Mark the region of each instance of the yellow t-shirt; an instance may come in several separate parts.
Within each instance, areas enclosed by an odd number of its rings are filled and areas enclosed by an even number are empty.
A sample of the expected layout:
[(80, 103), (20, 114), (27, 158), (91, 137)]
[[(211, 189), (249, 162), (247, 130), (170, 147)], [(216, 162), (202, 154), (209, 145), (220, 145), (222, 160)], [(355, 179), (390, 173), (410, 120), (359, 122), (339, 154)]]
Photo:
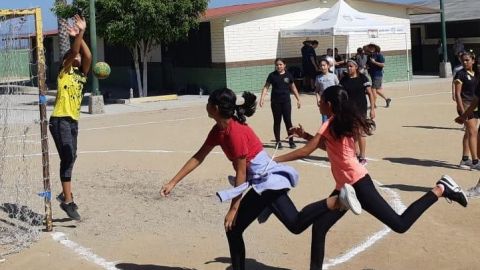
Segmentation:
[(57, 86), (58, 90), (53, 113), (52, 112), (52, 116), (57, 117), (70, 117), (75, 120), (79, 120), (81, 104), (83, 96), (83, 88), (88, 78), (76, 67), (70, 67), (68, 70), (64, 69), (61, 70), (57, 80)]

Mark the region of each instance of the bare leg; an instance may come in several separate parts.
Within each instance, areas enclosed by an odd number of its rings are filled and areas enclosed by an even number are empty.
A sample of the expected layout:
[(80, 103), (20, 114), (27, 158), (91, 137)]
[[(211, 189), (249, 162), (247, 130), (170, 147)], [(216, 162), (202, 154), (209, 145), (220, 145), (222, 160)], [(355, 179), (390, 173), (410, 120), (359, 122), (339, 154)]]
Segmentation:
[(68, 182), (62, 182), (62, 185), (63, 193), (65, 197), (65, 201), (63, 201), (67, 204), (73, 201), (72, 193), (71, 188), (71, 183), (70, 181)]
[(472, 160), (474, 160), (478, 159), (477, 152), (477, 137), (478, 133), (477, 128), (477, 120), (475, 119), (471, 119), (466, 121), (466, 132), (468, 135), (468, 144), (472, 158)]

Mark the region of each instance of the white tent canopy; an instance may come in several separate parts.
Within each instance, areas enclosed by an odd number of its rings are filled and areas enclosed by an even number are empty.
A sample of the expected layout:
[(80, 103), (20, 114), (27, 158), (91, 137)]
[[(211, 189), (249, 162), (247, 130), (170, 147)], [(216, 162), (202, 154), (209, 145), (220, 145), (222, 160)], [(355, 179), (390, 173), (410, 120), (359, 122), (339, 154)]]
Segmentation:
[[(388, 21), (375, 18), (375, 15), (361, 12), (351, 7), (342, 0), (340, 0), (328, 10), (317, 17), (307, 22), (292, 28), (280, 29), (280, 38), (301, 37), (324, 36), (332, 36), (332, 48), (335, 48), (335, 36), (347, 36), (347, 45), (351, 35), (367, 35), (371, 38), (377, 37), (382, 34), (403, 34), (405, 41), (405, 46), (407, 66), (407, 79), (409, 83), (409, 92), (410, 90), (410, 65), (408, 47), (407, 30), (410, 26), (406, 24), (399, 24)], [(349, 49), (346, 50), (349, 54)]]
[(407, 33), (407, 25), (397, 24), (377, 19), (372, 16), (372, 14), (364, 13), (354, 9), (342, 0), (339, 0), (337, 3), (324, 13), (314, 19), (295, 27), (280, 30), (281, 37), (295, 37), (318, 36), (348, 35), (357, 34), (368, 34), (374, 32), (377, 34)]

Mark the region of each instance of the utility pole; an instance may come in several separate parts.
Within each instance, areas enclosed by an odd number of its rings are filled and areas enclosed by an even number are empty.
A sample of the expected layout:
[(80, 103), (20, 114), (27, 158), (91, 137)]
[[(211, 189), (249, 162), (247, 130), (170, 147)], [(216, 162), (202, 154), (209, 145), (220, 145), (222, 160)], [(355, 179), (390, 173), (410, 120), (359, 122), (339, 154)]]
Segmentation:
[(440, 63), (440, 78), (444, 78), (449, 77), (451, 76), (450, 63), (448, 62), (447, 47), (446, 23), (445, 18), (444, 0), (440, 0), (440, 6), (441, 28), (441, 40), (443, 51), (443, 62)]
[[(89, 99), (89, 114), (97, 114), (104, 113), (104, 103), (103, 96), (100, 95), (98, 78), (94, 75), (90, 77), (92, 77), (92, 93)], [(97, 35), (96, 33), (95, 0), (89, 0), (89, 6), (90, 38), (90, 44), (92, 55), (92, 70), (97, 61)]]

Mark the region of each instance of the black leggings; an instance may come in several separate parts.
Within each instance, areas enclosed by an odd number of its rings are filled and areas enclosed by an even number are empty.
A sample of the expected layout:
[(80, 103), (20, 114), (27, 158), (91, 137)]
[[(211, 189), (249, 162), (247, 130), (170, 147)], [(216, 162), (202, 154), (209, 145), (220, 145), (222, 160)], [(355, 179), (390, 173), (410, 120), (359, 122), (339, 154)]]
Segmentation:
[(77, 155), (77, 146), (78, 126), (78, 122), (74, 120), (69, 117), (51, 117), (49, 123), (49, 128), (53, 138), (57, 150), (60, 158), (60, 178), (62, 182), (67, 182), (71, 181), (73, 166), (75, 162)]
[[(403, 233), (407, 231), (426, 210), (438, 200), (438, 197), (431, 191), (428, 192), (412, 204), (399, 216), (381, 196), (376, 189), (369, 175), (367, 175), (355, 183), (353, 186), (356, 192), (356, 195), (362, 206), (361, 207), (397, 233)], [(311, 261), (311, 270), (318, 270), (322, 269), (324, 255), (326, 235), (328, 231), (346, 212), (330, 211), (325, 213), (320, 218), (315, 221), (312, 227), (312, 243), (311, 250), (312, 254)], [(332, 195), (338, 194), (338, 191), (334, 191)], [(320, 252), (315, 255), (314, 252)]]
[[(299, 212), (287, 194), (287, 190), (269, 190), (265, 191), (260, 195), (256, 193), (252, 188), (242, 199), (237, 214), (235, 225), (232, 229), (226, 233), (230, 249), (232, 264), (232, 270), (245, 270), (245, 247), (242, 235), (244, 231), (260, 214), (264, 210), (268, 207), (286, 227), (289, 231), (295, 234), (299, 234), (307, 228), (319, 217), (331, 211), (327, 207), (326, 200), (315, 202), (306, 206)], [(315, 252), (315, 254), (320, 254), (320, 252)]]
[[(276, 142), (280, 142), (280, 133), (282, 116), (284, 121), (287, 131), (292, 127), (291, 114), (291, 101), (288, 101), (284, 102), (273, 102), (271, 103), (271, 107), (273, 115), (274, 122), (273, 129)], [(291, 142), (294, 139), (290, 139)]]

